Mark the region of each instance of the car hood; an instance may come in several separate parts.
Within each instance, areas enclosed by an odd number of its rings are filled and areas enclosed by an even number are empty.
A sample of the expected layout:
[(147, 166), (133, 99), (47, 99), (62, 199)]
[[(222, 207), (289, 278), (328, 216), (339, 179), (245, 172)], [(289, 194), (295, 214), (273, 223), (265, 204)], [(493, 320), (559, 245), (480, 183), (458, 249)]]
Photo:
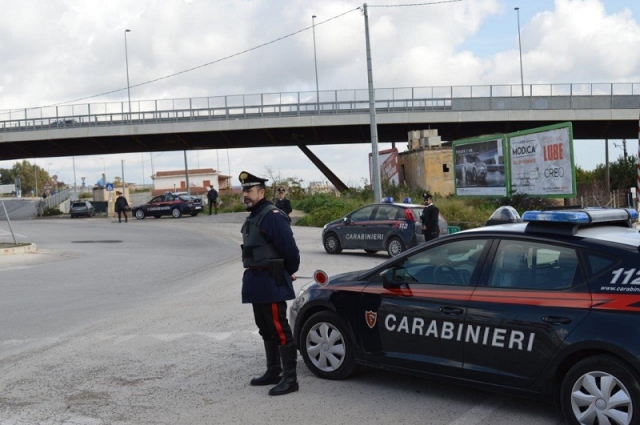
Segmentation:
[(344, 273), (333, 276), (331, 276), (329, 282), (324, 286), (338, 286), (346, 284), (353, 284), (354, 281), (360, 280), (360, 276), (370, 272), (370, 270), (360, 270), (356, 271)]

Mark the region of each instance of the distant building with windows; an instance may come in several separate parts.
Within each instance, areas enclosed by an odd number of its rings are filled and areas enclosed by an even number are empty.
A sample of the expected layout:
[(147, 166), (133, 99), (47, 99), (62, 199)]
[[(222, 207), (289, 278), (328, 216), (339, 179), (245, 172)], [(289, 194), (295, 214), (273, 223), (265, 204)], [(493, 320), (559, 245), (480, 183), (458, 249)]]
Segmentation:
[(184, 169), (180, 170), (159, 171), (152, 175), (153, 184), (152, 195), (162, 194), (168, 191), (173, 192), (188, 192), (193, 195), (198, 196), (204, 196), (208, 192), (210, 184), (218, 191), (231, 190), (231, 176), (221, 174), (216, 170), (212, 168), (204, 168), (202, 169), (192, 169), (188, 170), (189, 189), (187, 186), (187, 174)]
[(308, 190), (309, 194), (323, 193), (327, 193), (336, 194), (338, 193), (335, 187), (327, 182), (317, 181), (313, 182), (309, 182)]

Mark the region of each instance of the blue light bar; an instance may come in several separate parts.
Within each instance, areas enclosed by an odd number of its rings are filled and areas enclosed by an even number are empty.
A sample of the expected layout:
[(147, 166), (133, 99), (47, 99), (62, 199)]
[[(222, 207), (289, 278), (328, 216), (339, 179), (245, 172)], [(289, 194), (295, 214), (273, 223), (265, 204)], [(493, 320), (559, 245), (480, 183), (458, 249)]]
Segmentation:
[(579, 224), (600, 223), (610, 222), (623, 220), (638, 219), (638, 213), (633, 209), (628, 209), (620, 208), (618, 209), (595, 209), (573, 210), (543, 211), (526, 211), (521, 219), (526, 222), (544, 222), (567, 223)]
[(392, 203), (394, 202), (394, 198), (390, 196), (386, 197), (385, 196), (382, 200), (383, 203)]

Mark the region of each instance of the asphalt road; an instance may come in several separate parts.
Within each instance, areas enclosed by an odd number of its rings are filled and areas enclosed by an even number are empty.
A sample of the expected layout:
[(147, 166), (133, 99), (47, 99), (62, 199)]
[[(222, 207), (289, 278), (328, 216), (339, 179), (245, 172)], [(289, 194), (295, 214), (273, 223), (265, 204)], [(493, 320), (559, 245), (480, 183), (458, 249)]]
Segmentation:
[[(536, 401), (504, 396), (437, 381), (373, 370), (344, 381), (319, 380), (298, 359), (299, 392), (275, 398), (267, 395), (268, 387), (251, 387), (247, 381), (264, 371), (263, 347), (252, 318), (251, 307), (240, 303), (240, 225), (245, 213), (210, 216), (133, 220), (119, 225), (115, 219), (99, 218), (26, 220), (12, 223), (20, 241), (28, 240), (38, 245), (37, 253), (18, 256), (0, 256), (0, 424), (271, 424), (446, 424), (450, 425), (495, 424), (561, 424), (561, 416), (553, 406)], [(301, 276), (309, 276), (319, 267), (331, 274), (370, 267), (386, 257), (353, 252), (331, 257), (324, 252), (320, 242), (321, 229), (293, 227), (302, 255)], [(296, 282), (297, 288), (310, 281), (304, 277)], [(6, 223), (0, 222), (0, 235), (7, 232)]]

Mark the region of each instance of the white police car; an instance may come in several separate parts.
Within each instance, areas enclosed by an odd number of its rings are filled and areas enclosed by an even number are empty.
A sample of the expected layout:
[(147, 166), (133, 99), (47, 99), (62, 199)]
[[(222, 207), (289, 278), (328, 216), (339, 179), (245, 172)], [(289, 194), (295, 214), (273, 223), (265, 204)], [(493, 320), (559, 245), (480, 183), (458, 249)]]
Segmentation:
[[(396, 256), (407, 249), (424, 242), (420, 218), (424, 206), (410, 203), (394, 203), (392, 198), (385, 198), (388, 202), (370, 204), (351, 212), (344, 217), (333, 221), (324, 226), (322, 234), (323, 246), (328, 254), (338, 254), (344, 249), (362, 249), (366, 252), (372, 254), (382, 250), (386, 251), (390, 257)], [(439, 219), (440, 235), (448, 235), (448, 225), (441, 213)]]
[(640, 418), (640, 234), (630, 223), (639, 217), (634, 209), (582, 209), (568, 211), (528, 211), (522, 217), (523, 222), (495, 225), (465, 231), (418, 246), (371, 269), (337, 275), (330, 279), (322, 270), (315, 273), (315, 281), (305, 286), (292, 304), (290, 315), (295, 340), (308, 369), (321, 378), (344, 379), (361, 366), (370, 366), (427, 376), (435, 375), (559, 403), (567, 421), (572, 424), (639, 424)]

